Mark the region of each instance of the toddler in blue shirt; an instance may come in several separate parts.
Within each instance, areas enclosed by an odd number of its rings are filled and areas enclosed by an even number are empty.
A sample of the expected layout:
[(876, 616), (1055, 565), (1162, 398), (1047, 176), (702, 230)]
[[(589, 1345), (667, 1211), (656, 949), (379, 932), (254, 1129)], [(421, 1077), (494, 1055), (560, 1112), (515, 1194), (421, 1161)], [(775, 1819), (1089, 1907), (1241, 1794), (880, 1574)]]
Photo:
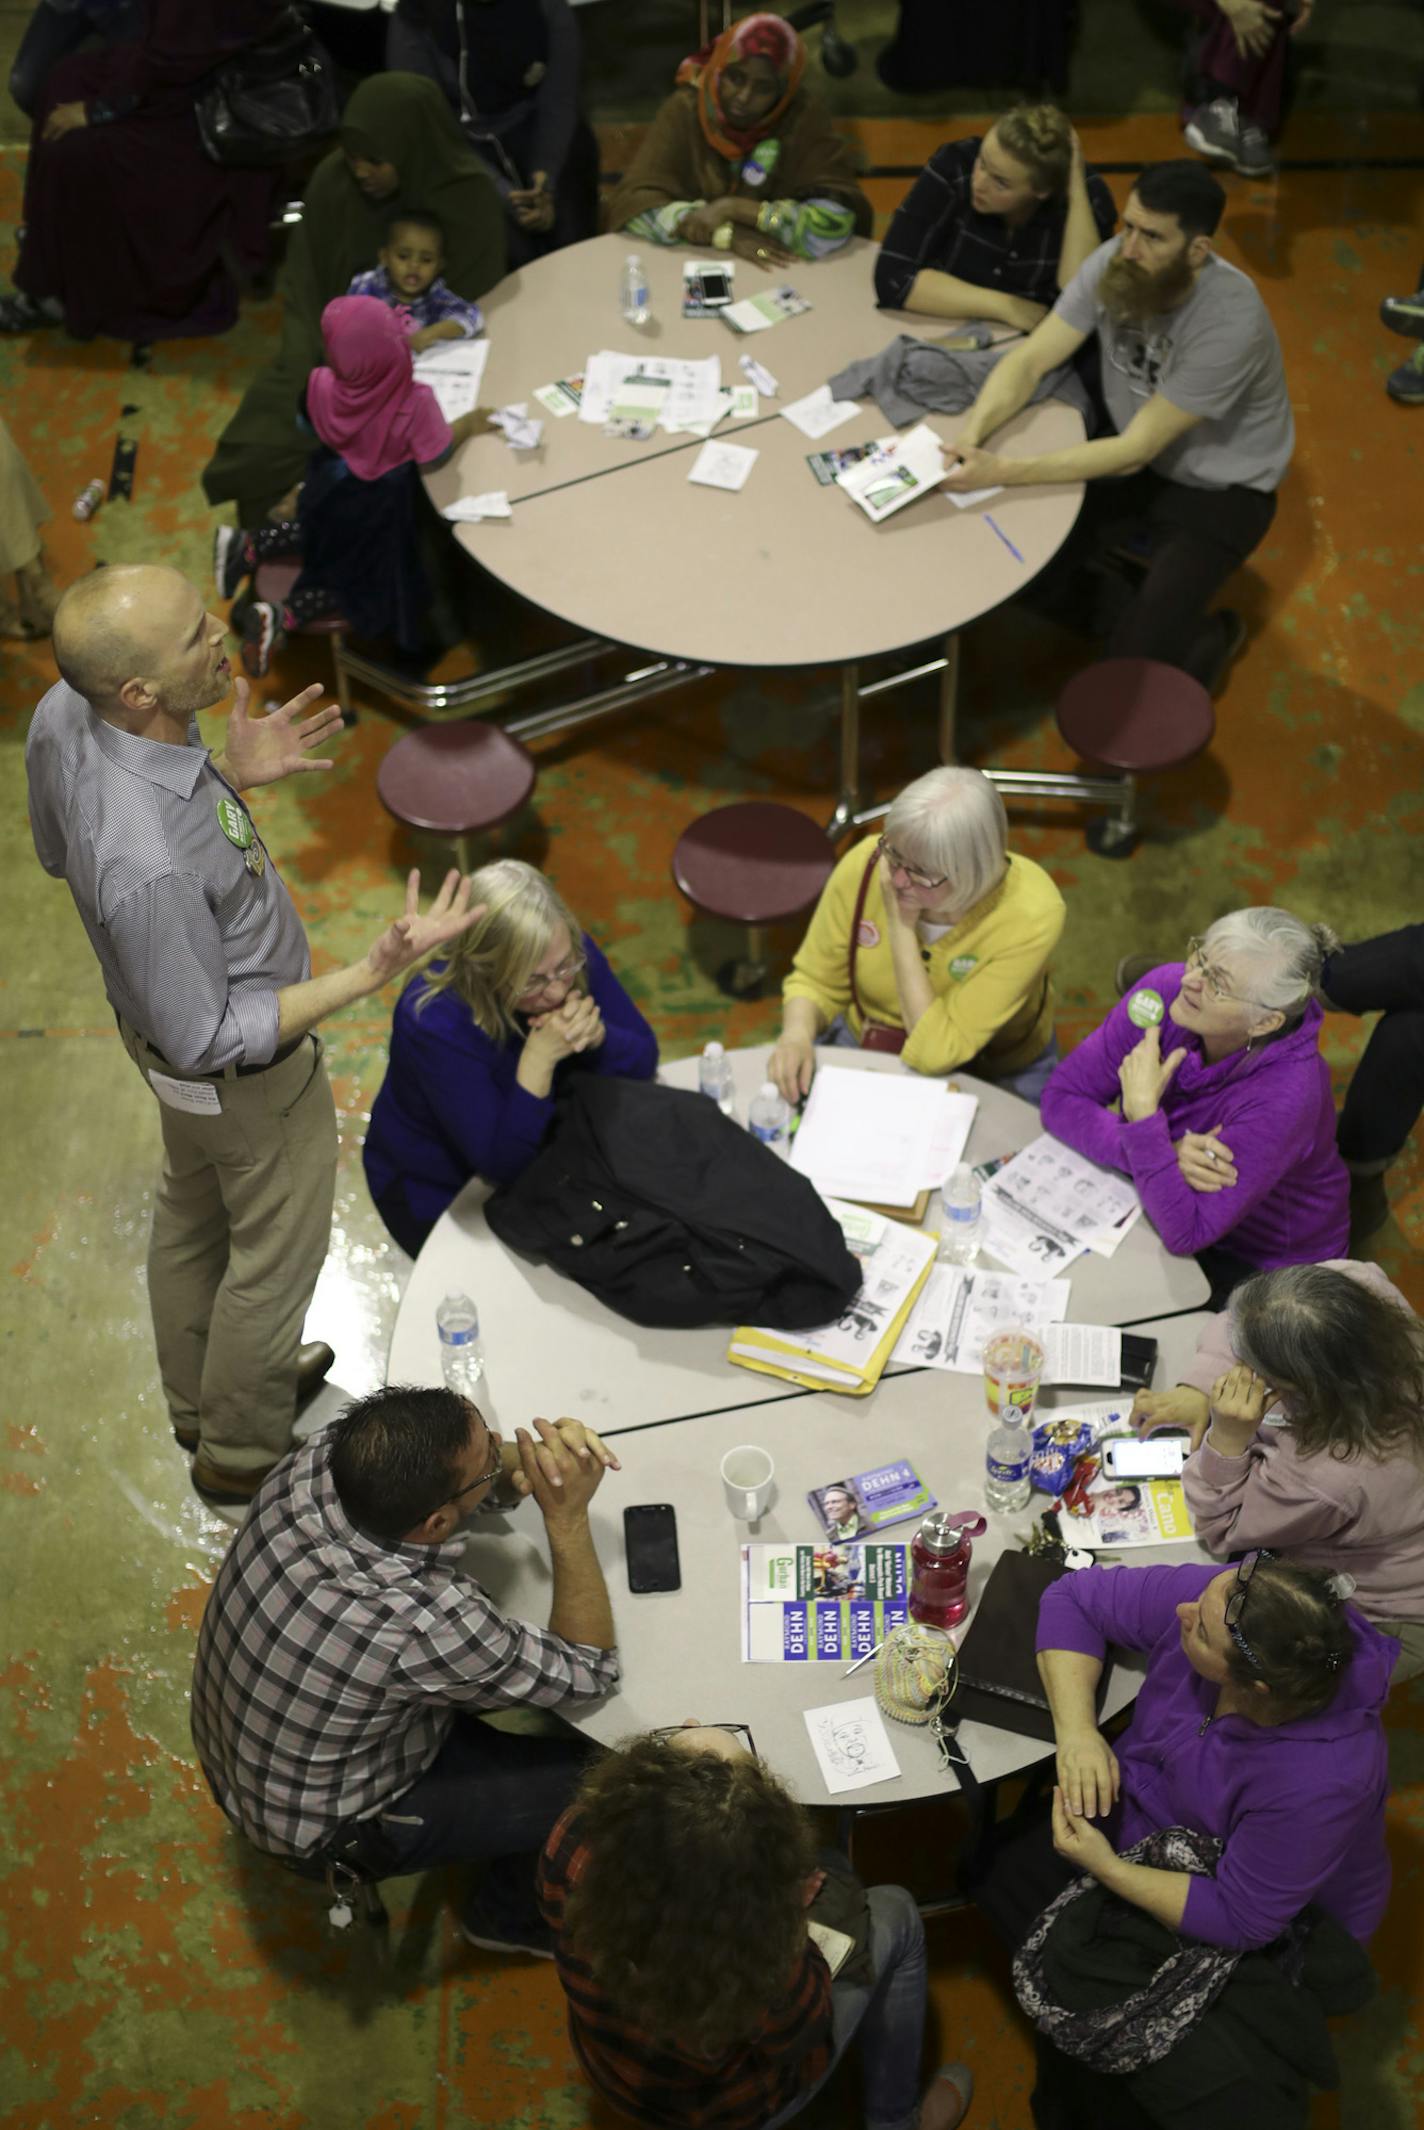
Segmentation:
[(444, 255), (444, 237), (440, 222), (425, 210), (398, 207), (389, 218), (377, 268), (355, 275), (346, 294), (371, 296), (400, 313), (407, 322), (412, 355), (441, 341), (475, 337), (484, 329), (480, 306), (457, 297), (440, 278)]

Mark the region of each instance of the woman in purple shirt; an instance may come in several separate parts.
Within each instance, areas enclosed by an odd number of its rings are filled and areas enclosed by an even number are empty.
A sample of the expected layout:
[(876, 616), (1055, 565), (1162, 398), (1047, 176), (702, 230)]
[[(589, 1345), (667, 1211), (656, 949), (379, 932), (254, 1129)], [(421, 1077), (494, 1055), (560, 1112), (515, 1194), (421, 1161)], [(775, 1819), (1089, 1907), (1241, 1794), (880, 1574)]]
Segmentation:
[(551, 883), (532, 866), (508, 858), (488, 865), (472, 877), (472, 902), (486, 905), (486, 916), (461, 936), (447, 962), (433, 965), (402, 994), (395, 1011), (387, 1076), (374, 1104), (363, 1156), (371, 1196), (395, 1240), (415, 1256), (440, 1215), (474, 1175), (498, 1186), (518, 1175), (541, 1145), (553, 1119), (556, 1088), (574, 1070), (649, 1079), (657, 1070), (657, 1040), (594, 942), (584, 933)]
[(1335, 1146), (1335, 1120), (1329, 1070), (1318, 1049), (1322, 1011), (1316, 995), (1324, 957), (1337, 942), (1324, 927), (1307, 925), (1284, 910), (1254, 906), (1221, 918), (1189, 946), (1187, 961), (1151, 970), (1090, 1037), (1058, 1065), (1043, 1094), (1041, 1112), (1045, 1129), (1089, 1158), (1129, 1173), (1163, 1242), (1173, 1254), (1198, 1253), (1219, 1307), (1233, 1286), (1251, 1270), (1341, 1257), (1347, 1248), (1349, 1179)]
[[(1369, 1939), (1385, 1912), (1391, 1879), (1383, 1832), (1389, 1773), (1380, 1713), (1398, 1645), (1333, 1594), (1329, 1580), (1255, 1552), (1224, 1572), (1203, 1566), (1086, 1569), (1064, 1575), (1045, 1592), (1038, 1617), (1038, 1661), (1056, 1730), (1053, 1844), (1071, 1872), (1089, 1872), (1110, 1892), (1186, 1936), (1235, 1951), (1266, 1946), (1312, 1901), (1361, 1941)], [(1129, 1727), (1113, 1749), (1097, 1729), (1094, 1692), (1110, 1645), (1147, 1653), (1147, 1671)], [(1223, 1843), (1214, 1876), (1127, 1863), (1120, 1854), (1154, 1830), (1189, 1828)]]

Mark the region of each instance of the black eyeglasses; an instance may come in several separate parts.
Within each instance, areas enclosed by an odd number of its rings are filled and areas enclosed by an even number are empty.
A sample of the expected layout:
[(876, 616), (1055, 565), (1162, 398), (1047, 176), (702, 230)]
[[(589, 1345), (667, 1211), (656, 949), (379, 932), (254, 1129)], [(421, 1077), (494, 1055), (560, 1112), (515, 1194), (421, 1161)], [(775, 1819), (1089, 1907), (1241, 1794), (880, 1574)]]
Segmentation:
[[(705, 1724), (699, 1723), (695, 1728), (719, 1730), (736, 1738), (750, 1755), (756, 1757), (756, 1749), (750, 1729), (745, 1724), (737, 1723), (714, 1722)], [(655, 1728), (651, 1735), (659, 1738), (676, 1736), (690, 1727), (685, 1724), (677, 1724)]]
[(449, 1504), (460, 1501), (464, 1496), (487, 1486), (501, 1475), (503, 1460), (503, 1447), (500, 1441), (492, 1437), (492, 1456), (490, 1464), (477, 1478), (435, 1504), (419, 1521), (423, 1522)]
[(948, 876), (933, 876), (909, 864), (901, 853), (882, 835), (877, 842), (877, 855), (885, 858), (892, 873), (899, 872), (904, 874), (910, 886), (923, 891), (938, 889), (948, 884)]
[(1238, 1566), (1234, 1586), (1226, 1601), (1223, 1615), (1224, 1623), (1241, 1653), (1254, 1671), (1264, 1678), (1264, 1667), (1245, 1636), (1239, 1624), (1244, 1613), (1251, 1579), (1259, 1562), (1263, 1560), (1272, 1560), (1276, 1557), (1270, 1550), (1262, 1548), (1244, 1556)]

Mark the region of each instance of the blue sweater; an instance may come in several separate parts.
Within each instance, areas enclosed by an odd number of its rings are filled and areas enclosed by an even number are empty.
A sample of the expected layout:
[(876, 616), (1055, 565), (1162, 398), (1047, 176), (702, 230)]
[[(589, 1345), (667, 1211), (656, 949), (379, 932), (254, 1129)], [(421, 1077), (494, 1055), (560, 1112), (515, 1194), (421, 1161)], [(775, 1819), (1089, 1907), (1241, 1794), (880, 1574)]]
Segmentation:
[[(419, 979), (404, 990), (395, 1008), (387, 1075), (374, 1105), (363, 1154), (369, 1188), (378, 1206), (400, 1184), (412, 1217), (430, 1227), (473, 1175), (498, 1185), (517, 1177), (542, 1144), (555, 1111), (553, 1097), (537, 1098), (518, 1085), (515, 1077), (524, 1037), (495, 1042), (477, 1027), (466, 1004), (451, 988), (439, 992), (417, 1011), (428, 987)], [(575, 1071), (651, 1079), (658, 1063), (656, 1038), (594, 942), (584, 934), (588, 988), (603, 1017), (606, 1033), (600, 1047), (561, 1060), (554, 1071), (555, 1090)]]

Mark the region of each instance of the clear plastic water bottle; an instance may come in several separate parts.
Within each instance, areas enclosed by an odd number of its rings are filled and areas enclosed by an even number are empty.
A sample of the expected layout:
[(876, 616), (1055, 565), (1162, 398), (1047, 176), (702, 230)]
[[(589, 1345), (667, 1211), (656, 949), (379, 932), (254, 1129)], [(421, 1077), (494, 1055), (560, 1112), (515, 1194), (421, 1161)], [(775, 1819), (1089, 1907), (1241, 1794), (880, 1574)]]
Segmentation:
[(986, 1449), (985, 1503), (992, 1514), (1018, 1514), (1027, 1507), (1030, 1496), (1031, 1429), (1021, 1418), (1010, 1418), (1005, 1412), (992, 1426)]
[(967, 1163), (960, 1162), (941, 1186), (942, 1215), (938, 1261), (963, 1266), (973, 1265), (978, 1255), (983, 1235), (982, 1192), (978, 1177)]
[(748, 1127), (752, 1135), (780, 1155), (785, 1156), (788, 1143), (789, 1107), (772, 1081), (768, 1080), (762, 1085), (749, 1110)]
[(714, 1100), (724, 1115), (735, 1119), (735, 1095), (732, 1065), (721, 1042), (712, 1040), (704, 1048), (699, 1063), (699, 1091)]
[(440, 1342), (443, 1378), (446, 1386), (477, 1405), (485, 1413), (486, 1367), (476, 1306), (466, 1294), (447, 1294), (437, 1309), (437, 1325)]
[(628, 254), (621, 273), (619, 296), (622, 318), (631, 325), (642, 328), (652, 317), (648, 279), (638, 254)]

